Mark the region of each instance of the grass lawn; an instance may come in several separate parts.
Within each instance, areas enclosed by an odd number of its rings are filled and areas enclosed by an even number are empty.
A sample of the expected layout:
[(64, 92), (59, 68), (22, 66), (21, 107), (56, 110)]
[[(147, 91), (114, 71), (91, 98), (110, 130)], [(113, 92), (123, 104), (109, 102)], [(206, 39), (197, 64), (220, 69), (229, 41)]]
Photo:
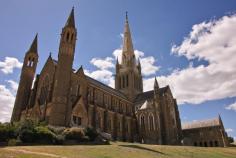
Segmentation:
[(0, 158), (156, 158), (154, 157), (161, 158), (221, 158), (236, 158), (236, 147), (220, 148), (210, 148), (192, 147), (170, 146), (148, 145), (134, 143), (112, 142), (111, 145), (86, 145), (64, 146), (28, 146), (6, 147), (0, 148)]

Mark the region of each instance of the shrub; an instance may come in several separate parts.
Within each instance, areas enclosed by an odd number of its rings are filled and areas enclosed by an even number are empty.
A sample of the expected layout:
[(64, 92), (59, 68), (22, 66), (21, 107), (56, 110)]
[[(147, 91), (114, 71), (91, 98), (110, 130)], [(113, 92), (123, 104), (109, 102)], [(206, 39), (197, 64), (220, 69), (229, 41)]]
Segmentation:
[(86, 137), (87, 135), (90, 141), (94, 141), (97, 137), (98, 135), (97, 131), (93, 128), (88, 128), (90, 127), (86, 128), (85, 133)]
[(234, 142), (234, 138), (230, 136), (228, 138), (229, 143), (233, 143)]
[(85, 137), (84, 130), (81, 128), (74, 127), (66, 129), (63, 131), (63, 135), (65, 136), (65, 139), (72, 140), (83, 141), (84, 137)]
[(16, 130), (14, 126), (8, 123), (4, 123), (6, 124), (0, 124), (0, 142), (6, 142), (10, 139), (13, 139), (17, 137), (16, 132), (15, 134), (15, 130)]
[(22, 122), (21, 122), (17, 131), (19, 137), (22, 142), (27, 143), (31, 143), (35, 141), (36, 139), (35, 129), (34, 129), (36, 125), (35, 124), (32, 120), (26, 120)]
[(27, 143), (33, 143), (36, 139), (35, 130), (33, 129), (22, 129), (19, 134), (19, 137), (22, 142)]
[(39, 127), (35, 127), (35, 139), (36, 139), (35, 141), (42, 144), (53, 144), (56, 140), (56, 135), (46, 127), (42, 126), (37, 126)]
[(15, 146), (20, 144), (21, 142), (19, 140), (15, 139), (12, 139), (8, 140), (8, 146)]
[(56, 135), (55, 141), (54, 144), (58, 145), (62, 145), (63, 144), (65, 139), (64, 135)]

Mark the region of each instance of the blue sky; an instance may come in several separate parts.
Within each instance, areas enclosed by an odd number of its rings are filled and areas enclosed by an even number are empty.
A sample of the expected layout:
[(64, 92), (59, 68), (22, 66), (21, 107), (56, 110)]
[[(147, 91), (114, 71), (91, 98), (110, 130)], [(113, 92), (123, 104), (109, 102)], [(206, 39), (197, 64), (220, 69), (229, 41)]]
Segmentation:
[(236, 49), (234, 45), (236, 36), (235, 23), (236, 0), (200, 0), (196, 1), (192, 0), (182, 0), (177, 2), (170, 0), (152, 0), (146, 1), (142, 0), (68, 0), (64, 1), (60, 0), (43, 0), (39, 1), (31, 0), (9, 0), (0, 2), (0, 73), (0, 108), (2, 112), (0, 119), (2, 121), (8, 120), (14, 100), (15, 91), (19, 80), (21, 63), (25, 53), (29, 47), (36, 33), (39, 33), (39, 62), (37, 70), (39, 74), (50, 52), (52, 52), (53, 57), (57, 58), (58, 49), (61, 30), (66, 20), (73, 5), (75, 8), (75, 17), (78, 35), (74, 64), (75, 70), (82, 64), (87, 74), (97, 79), (110, 85), (113, 85), (114, 64), (115, 54), (119, 56), (122, 42), (122, 36), (124, 25), (125, 11), (128, 11), (130, 25), (134, 47), (136, 50), (136, 54), (140, 56), (144, 71), (143, 74), (144, 78), (145, 90), (152, 89), (153, 77), (158, 75), (158, 80), (161, 86), (170, 85), (174, 95), (178, 99), (180, 113), (182, 122), (206, 119), (216, 117), (219, 113), (222, 118), (229, 135), (236, 137), (236, 124), (233, 122), (236, 117), (236, 77), (233, 68), (236, 62)]

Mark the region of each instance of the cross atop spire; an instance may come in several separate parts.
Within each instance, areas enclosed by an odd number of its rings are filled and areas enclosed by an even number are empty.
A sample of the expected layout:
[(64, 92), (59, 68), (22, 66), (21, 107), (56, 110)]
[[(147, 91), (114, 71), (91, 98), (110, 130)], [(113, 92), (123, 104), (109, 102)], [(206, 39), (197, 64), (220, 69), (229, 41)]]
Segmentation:
[(37, 46), (38, 40), (38, 33), (37, 33), (28, 51), (28, 52), (32, 52), (37, 54), (38, 52)]
[(126, 11), (126, 22), (128, 22), (128, 11)]
[(75, 24), (74, 13), (74, 7), (73, 7), (70, 14), (68, 18), (65, 26), (71, 27), (75, 28)]

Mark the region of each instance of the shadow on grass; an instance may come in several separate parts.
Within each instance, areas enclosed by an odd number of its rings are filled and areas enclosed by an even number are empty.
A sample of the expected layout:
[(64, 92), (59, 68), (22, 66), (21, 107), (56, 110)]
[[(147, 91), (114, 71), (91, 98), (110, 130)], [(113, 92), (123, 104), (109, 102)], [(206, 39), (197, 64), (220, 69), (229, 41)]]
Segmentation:
[(153, 152), (164, 155), (167, 155), (165, 153), (155, 150), (147, 148), (141, 146), (135, 145), (119, 145), (119, 146), (131, 148), (139, 149)]

